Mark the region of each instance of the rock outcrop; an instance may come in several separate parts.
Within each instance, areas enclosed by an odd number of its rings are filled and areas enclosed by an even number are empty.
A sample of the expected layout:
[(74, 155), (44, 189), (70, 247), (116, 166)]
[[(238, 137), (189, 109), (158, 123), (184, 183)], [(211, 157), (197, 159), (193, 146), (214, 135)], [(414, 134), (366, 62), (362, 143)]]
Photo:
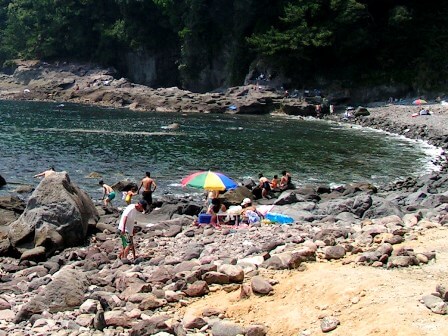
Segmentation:
[[(98, 212), (89, 196), (75, 185), (71, 183), (69, 176), (66, 172), (58, 172), (44, 178), (32, 194), (22, 215), (9, 226), (8, 238), (13, 248), (20, 253), (39, 247), (43, 247), (37, 255), (50, 255), (57, 250), (83, 243), (86, 237), (89, 224), (95, 225), (99, 218)], [(31, 254), (36, 258), (36, 254)]]
[(0, 175), (0, 188), (6, 185), (7, 183), (5, 179)]

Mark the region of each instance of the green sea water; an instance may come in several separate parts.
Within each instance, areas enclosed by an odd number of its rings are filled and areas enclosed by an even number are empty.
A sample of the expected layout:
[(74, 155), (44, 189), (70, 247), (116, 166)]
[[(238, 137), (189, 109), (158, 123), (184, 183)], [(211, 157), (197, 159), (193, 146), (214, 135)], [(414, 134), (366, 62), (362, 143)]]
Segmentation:
[[(380, 185), (408, 176), (415, 176), (434, 169), (432, 162), (438, 151), (431, 146), (382, 132), (318, 120), (302, 120), (290, 117), (168, 113), (138, 112), (68, 104), (25, 102), (0, 101), (0, 173), (10, 184), (0, 190), (0, 195), (11, 192), (21, 184), (37, 185), (38, 181), (31, 176), (54, 165), (57, 171), (67, 171), (72, 181), (85, 190), (95, 199), (101, 196), (97, 178), (89, 178), (90, 173), (97, 172), (108, 185), (124, 179), (138, 182), (148, 170), (155, 179), (159, 188), (155, 195), (195, 193), (199, 191), (181, 187), (180, 182), (183, 177), (197, 170), (216, 170), (224, 173), (237, 181), (251, 177), (255, 179), (260, 171), (270, 178), (284, 170), (290, 171), (297, 186), (322, 183), (336, 185), (352, 182), (367, 181)], [(173, 123), (177, 123), (181, 126), (173, 131), (165, 127)]]

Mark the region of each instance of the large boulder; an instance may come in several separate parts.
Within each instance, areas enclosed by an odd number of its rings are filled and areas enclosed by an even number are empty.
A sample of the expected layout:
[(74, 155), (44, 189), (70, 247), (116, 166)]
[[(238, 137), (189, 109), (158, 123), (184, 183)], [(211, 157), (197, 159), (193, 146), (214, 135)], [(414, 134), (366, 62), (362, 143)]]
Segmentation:
[(239, 205), (245, 198), (253, 198), (253, 194), (252, 194), (251, 190), (246, 187), (242, 186), (238, 186), (237, 188), (229, 190), (222, 196), (222, 200), (227, 203), (235, 205)]
[(21, 253), (28, 249), (41, 246), (45, 247), (47, 256), (60, 249), (81, 244), (85, 241), (89, 224), (95, 225), (99, 218), (98, 212), (89, 196), (70, 181), (69, 175), (65, 172), (56, 172), (44, 178), (32, 194), (22, 215), (9, 226), (8, 236), (13, 248)]
[(9, 224), (18, 219), (18, 218), (23, 212), (25, 208), (25, 202), (16, 197), (12, 196), (4, 196), (0, 198), (0, 227), (5, 226), (6, 228)]
[(46, 286), (45, 290), (41, 291), (35, 296), (31, 298), (28, 302), (21, 307), (15, 318), (15, 324), (29, 319), (33, 314), (40, 314), (45, 311), (53, 313), (70, 310), (77, 308), (84, 302), (86, 293), (89, 283), (85, 274), (75, 269), (63, 268), (52, 277), (52, 281)]

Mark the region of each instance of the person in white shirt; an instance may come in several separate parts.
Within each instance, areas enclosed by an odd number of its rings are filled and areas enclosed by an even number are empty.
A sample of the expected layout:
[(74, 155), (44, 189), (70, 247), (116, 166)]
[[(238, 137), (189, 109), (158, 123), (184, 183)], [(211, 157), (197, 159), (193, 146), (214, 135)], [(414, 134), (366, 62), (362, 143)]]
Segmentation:
[(148, 204), (145, 200), (141, 200), (136, 204), (131, 204), (126, 207), (123, 212), (121, 216), (118, 229), (119, 228), (122, 245), (122, 250), (119, 255), (119, 259), (125, 259), (128, 255), (131, 249), (133, 255), (134, 261), (136, 258), (136, 254), (134, 242), (133, 238), (134, 236), (134, 229), (138, 212), (144, 212), (147, 208)]

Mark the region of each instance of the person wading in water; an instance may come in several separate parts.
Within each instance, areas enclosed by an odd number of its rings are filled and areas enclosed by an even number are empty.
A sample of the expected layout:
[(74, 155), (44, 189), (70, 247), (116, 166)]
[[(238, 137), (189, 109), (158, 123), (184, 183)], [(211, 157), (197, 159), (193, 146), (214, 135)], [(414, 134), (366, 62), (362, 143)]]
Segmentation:
[(148, 203), (149, 207), (146, 211), (149, 211), (149, 209), (152, 203), (152, 194), (157, 188), (157, 186), (155, 182), (151, 177), (151, 176), (150, 172), (146, 172), (146, 176), (142, 179), (140, 187), (138, 189), (137, 193), (140, 193), (140, 190), (143, 186), (142, 198)]

